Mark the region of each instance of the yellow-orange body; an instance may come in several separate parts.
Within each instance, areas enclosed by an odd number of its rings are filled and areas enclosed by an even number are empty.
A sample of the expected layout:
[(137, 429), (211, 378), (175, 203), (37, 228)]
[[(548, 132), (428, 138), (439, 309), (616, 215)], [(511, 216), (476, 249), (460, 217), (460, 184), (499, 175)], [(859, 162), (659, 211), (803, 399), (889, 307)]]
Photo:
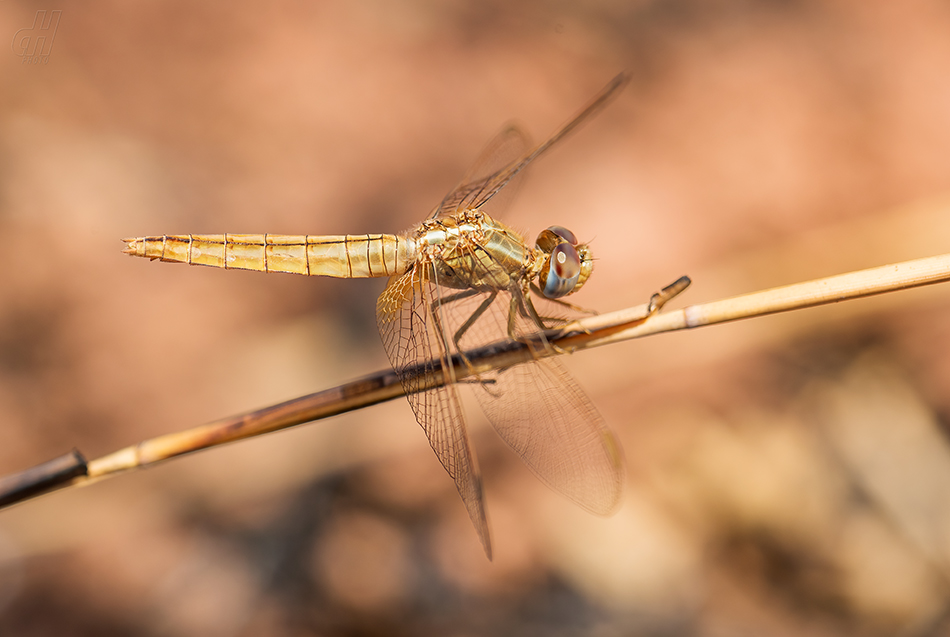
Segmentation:
[(164, 235), (126, 239), (127, 246), (125, 252), (132, 255), (165, 261), (224, 268), (349, 278), (391, 276), (406, 271), (410, 265), (407, 240), (397, 235), (348, 235), (326, 236), (258, 234), (214, 234), (210, 235)]
[(383, 234), (318, 236), (310, 235), (234, 234), (194, 235), (164, 235), (127, 239), (126, 252), (134, 256), (213, 267), (346, 278), (389, 277), (402, 274), (417, 265), (427, 268), (426, 279), (454, 289), (504, 290), (516, 283), (524, 289), (543, 267), (545, 253), (535, 248), (529, 248), (519, 233), (479, 211), (470, 210), (426, 221), (415, 230), (401, 235)]
[[(543, 356), (545, 324), (532, 303), (532, 294), (571, 307), (558, 299), (579, 290), (591, 274), (594, 262), (588, 247), (562, 226), (549, 226), (531, 246), (519, 233), (486, 215), (481, 208), (535, 159), (550, 149), (619, 92), (627, 78), (621, 74), (543, 143), (529, 150), (526, 135), (516, 127), (506, 127), (488, 146), (474, 167), (417, 228), (401, 234), (319, 236), (258, 234), (166, 235), (126, 239), (126, 252), (134, 256), (213, 267), (348, 278), (390, 277), (389, 283), (377, 302), (377, 324), (385, 347), (417, 419), (441, 463), (453, 479), (489, 558), (492, 552), (481, 479), (455, 383), (454, 360), (467, 360), (463, 352), (514, 337), (539, 351), (530, 364), (479, 372), (476, 393), (488, 418), (505, 441), (543, 481), (592, 512), (607, 514), (620, 502), (623, 474), (619, 445), (585, 394), (554, 359)], [(432, 388), (429, 383), (439, 372), (446, 383)], [(460, 291), (446, 294), (442, 287)]]

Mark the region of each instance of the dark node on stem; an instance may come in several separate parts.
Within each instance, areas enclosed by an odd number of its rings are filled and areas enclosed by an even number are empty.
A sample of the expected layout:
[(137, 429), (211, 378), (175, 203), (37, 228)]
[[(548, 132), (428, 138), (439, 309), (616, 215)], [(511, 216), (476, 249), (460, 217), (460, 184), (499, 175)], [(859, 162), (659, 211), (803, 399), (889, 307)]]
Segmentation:
[(65, 486), (77, 477), (88, 475), (86, 460), (79, 451), (75, 449), (69, 453), (54, 459), (14, 474), (0, 478), (0, 507), (4, 507), (54, 490)]

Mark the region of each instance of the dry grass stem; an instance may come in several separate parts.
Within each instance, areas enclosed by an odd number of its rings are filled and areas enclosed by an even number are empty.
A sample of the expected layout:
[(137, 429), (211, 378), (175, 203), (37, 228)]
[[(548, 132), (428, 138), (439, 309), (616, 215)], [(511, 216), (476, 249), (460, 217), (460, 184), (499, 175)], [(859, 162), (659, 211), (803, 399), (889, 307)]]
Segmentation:
[[(546, 337), (555, 347), (547, 348), (548, 356), (577, 351), (660, 333), (715, 324), (841, 301), (950, 280), (950, 254), (864, 270), (762, 291), (665, 312), (657, 312), (656, 297), (649, 303), (580, 320), (560, 330), (547, 333)], [(62, 459), (48, 463), (50, 471), (40, 470), (45, 464), (0, 480), (0, 508), (59, 488), (84, 485), (123, 472), (137, 469), (177, 456), (305, 423), (365, 407), (403, 395), (403, 389), (393, 370), (384, 370), (340, 386), (259, 410), (213, 422), (199, 427), (146, 440), (86, 463), (75, 451), (69, 458), (75, 466), (64, 468)], [(470, 365), (455, 360), (457, 378), (462, 379), (489, 369), (502, 369), (531, 360), (532, 350), (521, 342), (504, 342), (467, 353)], [(660, 304), (683, 289), (689, 283), (685, 277), (667, 288), (672, 291)], [(441, 373), (430, 374), (428, 389), (445, 383)]]

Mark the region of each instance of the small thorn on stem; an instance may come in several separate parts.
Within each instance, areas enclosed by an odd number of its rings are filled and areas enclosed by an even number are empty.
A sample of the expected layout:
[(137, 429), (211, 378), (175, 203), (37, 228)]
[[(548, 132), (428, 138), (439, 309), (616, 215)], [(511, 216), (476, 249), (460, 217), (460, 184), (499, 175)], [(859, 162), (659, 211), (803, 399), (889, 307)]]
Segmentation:
[(659, 311), (666, 303), (686, 289), (692, 283), (688, 276), (683, 276), (664, 288), (659, 292), (652, 295), (648, 307), (648, 312), (651, 315)]

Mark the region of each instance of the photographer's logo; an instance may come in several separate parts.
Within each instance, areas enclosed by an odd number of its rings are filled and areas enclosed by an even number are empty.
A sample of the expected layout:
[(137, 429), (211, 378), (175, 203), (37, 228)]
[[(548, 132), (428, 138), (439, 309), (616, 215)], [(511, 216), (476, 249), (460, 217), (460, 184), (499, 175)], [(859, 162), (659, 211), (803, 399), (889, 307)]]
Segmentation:
[(47, 64), (62, 11), (58, 10), (38, 10), (35, 16), (33, 27), (20, 29), (14, 36), (12, 44), (13, 51), (22, 58), (22, 64)]

